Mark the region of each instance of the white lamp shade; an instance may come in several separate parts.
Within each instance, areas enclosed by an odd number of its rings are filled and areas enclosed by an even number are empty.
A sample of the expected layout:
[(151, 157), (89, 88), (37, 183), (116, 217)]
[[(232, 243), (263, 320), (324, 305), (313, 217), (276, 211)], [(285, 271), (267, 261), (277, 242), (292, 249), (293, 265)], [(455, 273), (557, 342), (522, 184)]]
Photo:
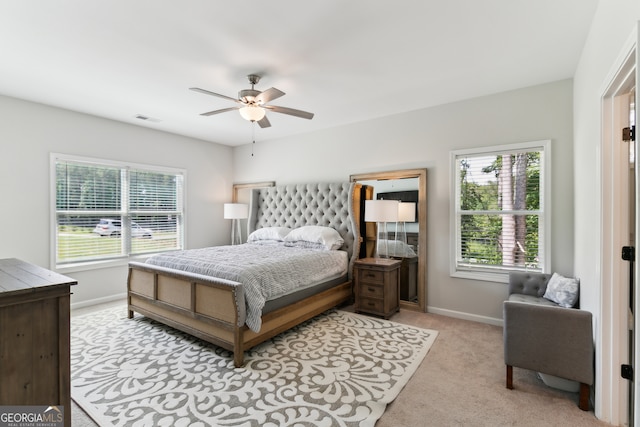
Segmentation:
[(266, 113), (264, 109), (260, 107), (251, 105), (246, 106), (239, 109), (240, 115), (246, 120), (254, 122), (260, 121), (264, 117)]
[(365, 200), (365, 222), (394, 222), (398, 220), (398, 206), (399, 202), (395, 200)]
[(240, 203), (224, 203), (224, 219), (243, 219), (248, 218), (248, 205)]
[(398, 206), (398, 221), (407, 222), (415, 222), (415, 208), (416, 204), (412, 202), (401, 202)]

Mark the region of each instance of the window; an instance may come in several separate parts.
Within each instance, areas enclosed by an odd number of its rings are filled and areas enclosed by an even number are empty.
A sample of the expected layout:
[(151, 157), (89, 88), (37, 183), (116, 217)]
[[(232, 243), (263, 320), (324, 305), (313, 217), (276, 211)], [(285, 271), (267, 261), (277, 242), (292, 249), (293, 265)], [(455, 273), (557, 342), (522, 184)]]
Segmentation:
[(549, 266), (550, 251), (547, 243), (550, 227), (550, 218), (547, 213), (549, 206), (547, 202), (550, 164), (550, 141), (538, 141), (526, 143), (451, 152), (454, 196), (452, 200), (452, 238), (451, 275), (457, 277), (506, 282), (509, 271), (523, 271), (546, 272)]
[(57, 268), (114, 260), (120, 260), (133, 256), (183, 248), (184, 211), (183, 202), (184, 172), (179, 170), (52, 154), (53, 210), (53, 265)]

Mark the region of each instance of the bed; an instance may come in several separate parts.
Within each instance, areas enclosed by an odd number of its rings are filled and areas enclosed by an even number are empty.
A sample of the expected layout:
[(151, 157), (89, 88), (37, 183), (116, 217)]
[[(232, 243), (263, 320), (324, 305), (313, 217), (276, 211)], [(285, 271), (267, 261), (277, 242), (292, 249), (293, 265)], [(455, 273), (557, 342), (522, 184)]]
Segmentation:
[[(257, 235), (284, 227), (294, 230), (313, 229), (319, 226), (336, 230), (343, 242), (338, 252), (344, 257), (346, 271), (333, 275), (320, 283), (306, 283), (301, 273), (304, 268), (290, 269), (288, 274), (298, 282), (298, 289), (288, 289), (282, 297), (276, 296), (265, 301), (256, 318), (255, 307), (247, 305), (254, 300), (255, 291), (251, 291), (248, 275), (229, 276), (225, 273), (216, 274), (215, 265), (209, 265), (203, 270), (194, 268), (183, 260), (156, 263), (153, 259), (143, 262), (130, 262), (128, 277), (128, 314), (131, 319), (135, 312), (232, 351), (235, 367), (243, 366), (244, 351), (318, 314), (352, 299), (352, 269), (360, 247), (360, 219), (362, 211), (362, 185), (345, 181), (343, 183), (293, 184), (252, 190), (247, 234)], [(239, 249), (232, 246), (210, 248), (215, 252), (229, 251), (227, 256), (235, 257), (234, 251)], [(255, 259), (262, 258), (261, 251), (268, 245), (255, 245), (263, 248), (251, 247), (256, 250)], [(209, 249), (195, 250), (202, 252)]]

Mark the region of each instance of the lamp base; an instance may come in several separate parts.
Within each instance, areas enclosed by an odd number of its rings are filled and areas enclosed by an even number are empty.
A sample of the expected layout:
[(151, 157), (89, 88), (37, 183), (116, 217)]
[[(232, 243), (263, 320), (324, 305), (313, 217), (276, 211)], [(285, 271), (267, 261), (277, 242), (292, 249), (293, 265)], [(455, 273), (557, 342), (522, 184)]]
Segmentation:
[(240, 225), (240, 221), (237, 219), (233, 219), (232, 222), (232, 227), (231, 244), (233, 245), (237, 245), (242, 244), (242, 239)]
[(395, 250), (394, 256), (395, 255), (404, 253), (404, 249), (407, 245), (407, 241), (406, 226), (404, 221), (396, 223), (396, 230), (395, 239), (398, 243), (394, 246)]
[(389, 258), (388, 245), (388, 239), (387, 226), (386, 222), (378, 222), (377, 225), (376, 250), (375, 251), (374, 257), (379, 258)]

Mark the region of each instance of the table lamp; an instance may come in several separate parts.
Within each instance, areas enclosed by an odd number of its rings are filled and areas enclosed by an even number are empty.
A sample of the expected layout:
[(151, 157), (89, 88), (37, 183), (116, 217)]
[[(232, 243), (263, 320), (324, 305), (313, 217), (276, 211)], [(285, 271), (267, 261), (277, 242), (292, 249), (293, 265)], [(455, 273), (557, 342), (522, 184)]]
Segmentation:
[[(406, 228), (405, 222), (415, 222), (416, 218), (415, 211), (416, 204), (413, 202), (402, 202), (398, 204), (398, 219), (396, 225), (396, 231), (395, 235), (396, 241), (400, 241), (406, 245), (407, 243)], [(404, 245), (396, 245), (396, 249), (399, 246), (404, 249)]]
[(232, 219), (232, 245), (240, 244), (242, 243), (241, 238), (240, 219), (244, 219), (248, 218), (248, 205), (240, 203), (224, 203), (224, 219)]
[(388, 251), (388, 245), (387, 222), (397, 222), (398, 218), (398, 206), (399, 202), (396, 200), (365, 200), (365, 222), (377, 222), (376, 252), (375, 256), (381, 258), (385, 258), (389, 256)]

